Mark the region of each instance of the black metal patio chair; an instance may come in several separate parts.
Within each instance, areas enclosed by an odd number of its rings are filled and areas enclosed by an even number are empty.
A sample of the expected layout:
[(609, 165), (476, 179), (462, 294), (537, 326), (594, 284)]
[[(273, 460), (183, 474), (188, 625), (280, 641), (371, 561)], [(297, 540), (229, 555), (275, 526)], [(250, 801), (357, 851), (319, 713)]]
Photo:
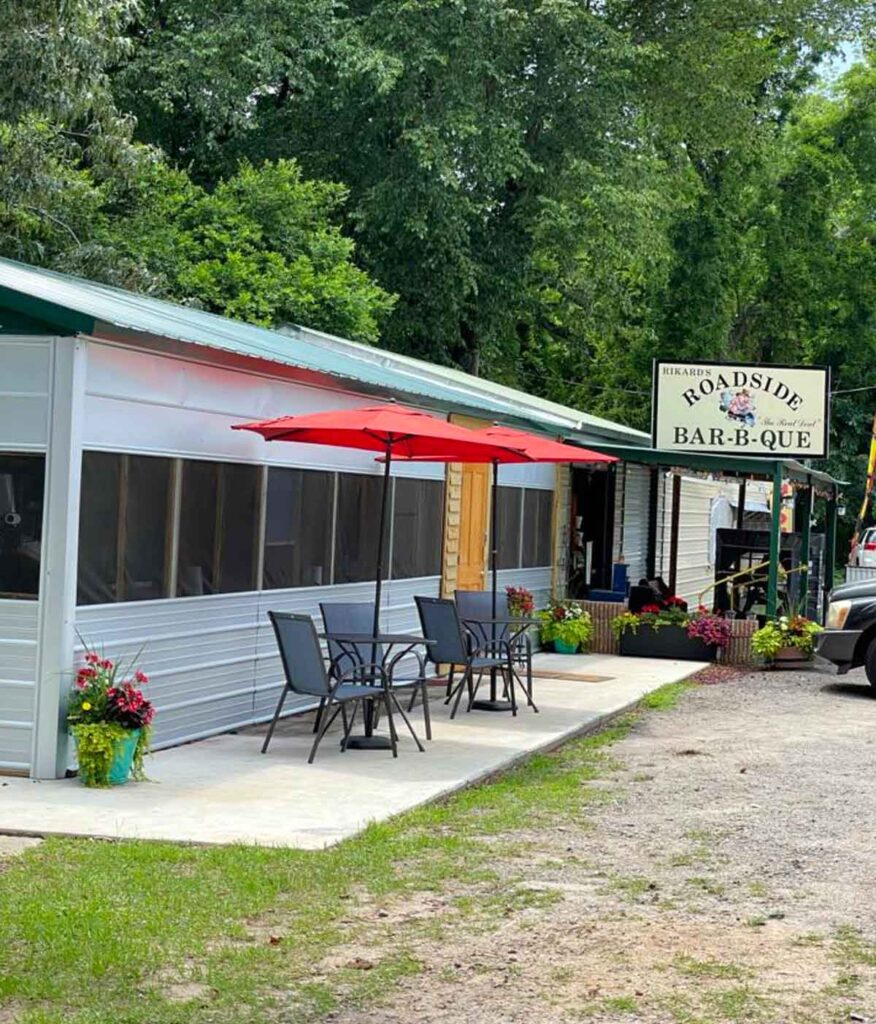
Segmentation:
[(469, 696), (467, 710), (471, 710), (485, 671), (501, 673), (511, 703), (512, 713), (516, 717), (515, 675), (510, 645), (506, 639), (491, 639), (485, 644), (476, 645), (471, 636), (464, 630), (455, 601), (449, 599), (415, 596), (424, 635), (434, 642), (427, 649), (427, 659), (436, 665), (447, 664), (463, 668), (461, 676), (446, 698), (445, 703), (453, 702), (450, 718), (455, 718), (463, 692), (467, 690)]
[[(424, 661), (418, 651), (409, 648), (385, 659), (382, 645), (365, 642), (353, 645), (340, 645), (329, 638), (328, 647), (333, 674), (347, 674), (351, 681), (367, 682), (367, 673), (359, 667), (374, 662), (382, 666), (386, 680), (392, 690), (412, 691), (407, 711), (412, 711), (419, 693), (423, 706), (426, 740), (432, 740), (431, 721), (427, 681)], [(326, 634), (372, 634), (374, 619), (374, 604), (366, 602), (322, 602), (320, 608)], [(414, 662), (415, 667), (409, 665), (409, 659)]]
[[(456, 590), (454, 595), (463, 625), (467, 628), (467, 623), (488, 622), (495, 617), (500, 618), (507, 613), (507, 601), (501, 594), (497, 598), (497, 613), (493, 616), (493, 596), (491, 591), (472, 591)], [(526, 681), (527, 703), (533, 705), (533, 686), (532, 645), (528, 630), (522, 631), (505, 627), (497, 627), (496, 635), (500, 638), (510, 640), (511, 652), (514, 664), (522, 667), (525, 672)], [(470, 630), (476, 645), (486, 637), (485, 627), (481, 628), (475, 632)]]
[[(282, 692), (262, 747), (262, 753), (266, 753), (288, 692), (319, 698), (321, 708), (320, 723), (307, 762), (312, 763), (321, 740), (339, 713), (343, 716), (344, 734), (340, 749), (345, 750), (360, 702), (367, 700), (382, 701), (386, 709), (393, 755), (397, 758), (397, 736), (392, 717), (391, 692), (382, 683), (380, 666), (370, 666), (371, 678), (381, 678), (381, 686), (348, 682), (342, 674), (333, 681), (326, 669), (318, 636), (311, 617), (307, 615), (268, 611), (275, 632), (285, 676)], [(345, 709), (352, 703), (353, 711), (349, 717)]]

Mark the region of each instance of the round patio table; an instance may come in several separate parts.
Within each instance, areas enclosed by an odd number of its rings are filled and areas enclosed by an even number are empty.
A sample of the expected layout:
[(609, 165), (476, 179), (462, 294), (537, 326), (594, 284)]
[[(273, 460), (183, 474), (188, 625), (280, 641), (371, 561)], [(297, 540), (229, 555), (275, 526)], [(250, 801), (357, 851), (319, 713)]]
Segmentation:
[[(420, 636), (397, 633), (364, 633), (327, 632), (319, 634), (321, 638), (335, 643), (342, 652), (354, 662), (358, 662), (363, 671), (362, 683), (370, 678), (373, 682), (377, 666), (376, 653), (372, 653), (371, 662), (364, 662), (360, 648), (371, 645), (373, 652), (379, 646), (383, 652), (379, 667), (381, 677), (380, 684), (387, 688), (391, 685), (385, 670), (388, 662), (396, 663), (419, 646), (426, 646), (435, 642)], [(374, 701), (369, 699), (366, 703), (364, 734), (349, 737), (345, 749), (391, 749), (390, 737), (374, 734)], [(415, 733), (413, 733), (420, 749), (424, 749)], [(395, 654), (393, 648), (403, 648)]]
[[(533, 619), (507, 616), (501, 616), (494, 618), (465, 619), (463, 625), (472, 636), (478, 646), (488, 652), (491, 644), (501, 641), (503, 646), (507, 643), (509, 650), (513, 650), (515, 643), (533, 623)], [(501, 712), (513, 710), (512, 701), (498, 698), (497, 675), (497, 668), (490, 668), (490, 699), (476, 699), (472, 705), (473, 709), (495, 712)], [(509, 668), (534, 709), (538, 710), (532, 700), (532, 696), (522, 681), (509, 656)]]

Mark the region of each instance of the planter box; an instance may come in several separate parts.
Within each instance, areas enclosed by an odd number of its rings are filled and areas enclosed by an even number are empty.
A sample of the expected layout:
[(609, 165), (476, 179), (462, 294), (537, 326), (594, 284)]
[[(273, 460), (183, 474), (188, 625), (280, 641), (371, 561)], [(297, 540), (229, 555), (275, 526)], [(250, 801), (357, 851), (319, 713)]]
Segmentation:
[(647, 625), (640, 625), (637, 631), (626, 630), (621, 636), (619, 647), (621, 656), (663, 658), (679, 660), (715, 661), (717, 650), (716, 646), (708, 646), (699, 638), (689, 638), (685, 627), (670, 625), (664, 626), (656, 630)]

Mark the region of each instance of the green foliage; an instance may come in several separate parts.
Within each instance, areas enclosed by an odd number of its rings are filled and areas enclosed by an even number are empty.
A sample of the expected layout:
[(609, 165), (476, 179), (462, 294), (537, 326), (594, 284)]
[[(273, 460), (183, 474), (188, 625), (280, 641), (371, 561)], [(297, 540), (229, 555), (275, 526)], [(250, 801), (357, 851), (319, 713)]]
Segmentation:
[[(131, 731), (116, 723), (110, 722), (92, 722), (72, 726), (70, 731), (76, 742), (77, 759), (80, 778), (88, 787), (108, 787), (111, 767), (118, 745), (130, 738)], [(145, 777), (143, 767), (143, 758), (148, 749), (148, 729), (143, 729), (138, 734), (131, 777), (141, 782)]]
[(536, 616), (539, 622), (539, 636), (542, 643), (546, 644), (558, 641), (563, 644), (586, 652), (589, 648), (593, 633), (592, 617), (576, 601), (553, 603), (550, 608), (538, 612)]
[(751, 644), (753, 652), (769, 660), (773, 659), (780, 650), (791, 647), (796, 648), (802, 658), (812, 658), (817, 634), (821, 631), (822, 627), (802, 616), (787, 617), (783, 616), (778, 619), (770, 621), (752, 635)]

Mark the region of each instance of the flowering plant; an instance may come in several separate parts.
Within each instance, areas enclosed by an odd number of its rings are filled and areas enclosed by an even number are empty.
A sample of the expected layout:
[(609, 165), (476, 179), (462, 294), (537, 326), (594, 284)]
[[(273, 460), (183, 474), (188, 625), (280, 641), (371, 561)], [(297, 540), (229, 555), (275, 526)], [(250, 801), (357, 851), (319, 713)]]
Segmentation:
[(592, 638), (593, 628), (591, 616), (578, 601), (563, 601), (561, 602), (552, 602), (549, 608), (538, 612), (540, 641), (544, 644), (559, 642), (567, 646), (586, 650)]
[(532, 615), (534, 608), (534, 600), (532, 592), (524, 587), (518, 587), (506, 586), (507, 603), (508, 613), (514, 617), (524, 617)]
[(617, 640), (628, 630), (635, 633), (641, 625), (649, 626), (655, 630), (668, 626), (678, 626), (686, 629), (688, 637), (692, 639), (699, 638), (709, 646), (724, 647), (729, 644), (732, 631), (732, 624), (724, 618), (710, 613), (705, 606), (700, 606), (695, 613), (690, 613), (687, 609), (686, 603), (677, 597), (669, 597), (663, 607), (656, 605), (646, 605), (637, 613), (626, 611), (613, 618), (611, 627)]
[(144, 696), (140, 687), (148, 682), (148, 677), (138, 669), (132, 672), (133, 663), (123, 670), (120, 665), (89, 649), (84, 656), (85, 664), (77, 671), (68, 704), (67, 720), (69, 729), (76, 741), (80, 774), (89, 785), (107, 785), (116, 745), (135, 731), (138, 735), (133, 759), (132, 776), (138, 780), (144, 779), (143, 759), (149, 748), (149, 739), (154, 712), (153, 704)]
[(799, 650), (801, 658), (811, 658), (814, 651), (816, 633), (821, 632), (821, 626), (802, 615), (782, 616), (775, 620), (769, 621), (752, 635), (751, 645), (754, 652), (770, 660), (783, 648), (793, 647)]

